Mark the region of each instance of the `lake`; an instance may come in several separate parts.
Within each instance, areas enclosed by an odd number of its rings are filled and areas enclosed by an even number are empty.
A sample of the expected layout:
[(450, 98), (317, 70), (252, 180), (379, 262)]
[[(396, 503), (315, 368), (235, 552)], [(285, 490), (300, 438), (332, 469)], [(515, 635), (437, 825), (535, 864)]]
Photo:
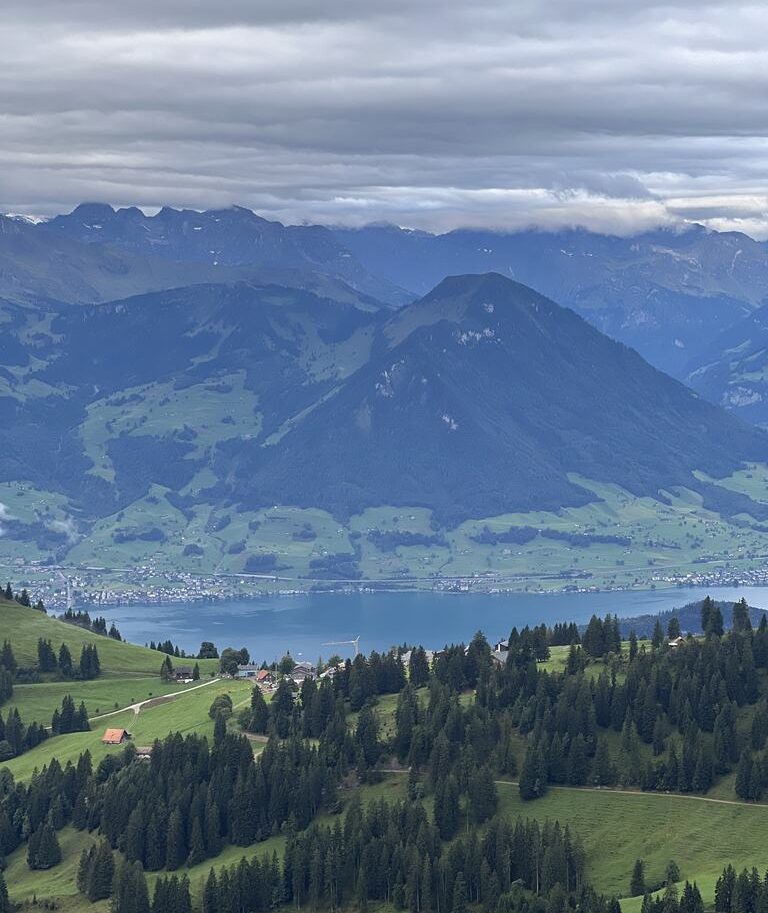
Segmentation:
[(92, 614), (104, 614), (108, 623), (114, 621), (126, 639), (139, 644), (169, 639), (188, 652), (196, 652), (202, 640), (214, 641), (219, 648), (246, 646), (256, 661), (277, 659), (289, 650), (293, 656), (312, 660), (337, 652), (344, 657), (355, 652), (352, 646), (327, 646), (328, 641), (348, 641), (360, 635), (360, 651), (381, 650), (405, 642), (436, 648), (451, 642), (468, 641), (476, 630), (481, 629), (491, 641), (507, 637), (512, 627), (560, 621), (586, 622), (593, 613), (603, 615), (609, 612), (625, 617), (658, 612), (703, 599), (707, 593), (716, 599), (735, 601), (744, 595), (751, 605), (768, 609), (768, 587), (716, 587), (710, 588), (679, 588), (643, 591), (540, 595), (520, 594), (495, 595), (412, 592), (365, 594), (315, 594), (247, 600), (120, 606), (91, 609)]

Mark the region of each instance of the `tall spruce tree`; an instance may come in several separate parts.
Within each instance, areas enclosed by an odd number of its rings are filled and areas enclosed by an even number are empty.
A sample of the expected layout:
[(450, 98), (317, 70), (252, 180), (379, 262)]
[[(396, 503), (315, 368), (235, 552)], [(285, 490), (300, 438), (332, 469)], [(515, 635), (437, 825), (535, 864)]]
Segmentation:
[(630, 882), (630, 896), (639, 896), (645, 894), (645, 862), (641, 859), (637, 859), (634, 864)]

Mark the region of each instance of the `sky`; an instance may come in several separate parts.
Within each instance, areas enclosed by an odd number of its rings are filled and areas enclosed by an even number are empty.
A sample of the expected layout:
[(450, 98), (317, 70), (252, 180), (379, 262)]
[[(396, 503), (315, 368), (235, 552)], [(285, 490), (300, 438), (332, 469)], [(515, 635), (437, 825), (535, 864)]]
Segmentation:
[(87, 200), (140, 206), (149, 212), (162, 205), (206, 208), (240, 204), (279, 221), (358, 225), (380, 220), (439, 232), (462, 226), (501, 228), (580, 226), (621, 235), (688, 220), (768, 238), (768, 5), (738, 1), (670, 0), (666, 3), (618, 0), (323, 0), (4, 0), (0, 36), (0, 211), (48, 216)]

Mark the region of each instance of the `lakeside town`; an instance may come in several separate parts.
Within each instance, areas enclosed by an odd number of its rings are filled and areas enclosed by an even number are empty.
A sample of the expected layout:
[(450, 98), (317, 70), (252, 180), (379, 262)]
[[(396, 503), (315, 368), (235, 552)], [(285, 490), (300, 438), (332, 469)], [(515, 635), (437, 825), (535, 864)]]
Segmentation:
[(652, 574), (624, 582), (599, 580), (586, 570), (576, 575), (566, 573), (548, 576), (504, 576), (489, 572), (470, 576), (388, 581), (377, 580), (333, 581), (297, 586), (296, 582), (263, 575), (222, 575), (159, 571), (149, 564), (118, 572), (92, 568), (84, 569), (36, 565), (14, 566), (11, 572), (31, 594), (53, 610), (65, 609), (76, 604), (86, 607), (100, 607), (157, 604), (178, 604), (272, 597), (290, 597), (313, 592), (340, 593), (367, 593), (416, 590), (451, 593), (483, 593), (498, 595), (526, 592), (531, 594), (619, 592), (633, 590), (681, 587), (768, 586), (768, 563), (749, 567), (720, 566), (699, 567), (681, 572), (655, 570)]

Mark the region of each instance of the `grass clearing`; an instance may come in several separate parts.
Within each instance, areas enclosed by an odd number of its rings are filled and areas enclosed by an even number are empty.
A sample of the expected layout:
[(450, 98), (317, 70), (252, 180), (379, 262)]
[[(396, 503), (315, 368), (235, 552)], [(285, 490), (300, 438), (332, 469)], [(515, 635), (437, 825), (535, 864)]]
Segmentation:
[(235, 680), (219, 680), (157, 705), (145, 708), (137, 715), (130, 710), (115, 714), (93, 723), (91, 732), (73, 733), (50, 738), (34, 749), (8, 762), (7, 766), (17, 780), (27, 780), (36, 769), (40, 769), (55, 757), (64, 766), (67, 761), (76, 762), (82, 751), (89, 750), (96, 764), (107, 754), (122, 750), (121, 746), (103, 745), (101, 741), (106, 728), (126, 728), (132, 733), (134, 744), (148, 746), (172, 732), (188, 733), (193, 732), (212, 738), (213, 722), (207, 713), (215, 697), (221, 694), (230, 694), (234, 704), (250, 695), (251, 685), (246, 682)]
[[(637, 858), (645, 859), (648, 882), (660, 881), (668, 862), (673, 859), (679, 864), (683, 880), (696, 881), (707, 904), (713, 902), (715, 881), (726, 864), (731, 863), (737, 868), (757, 866), (760, 871), (765, 870), (768, 839), (768, 808), (743, 803), (721, 804), (695, 798), (657, 793), (622, 794), (614, 791), (582, 790), (552, 787), (543, 799), (524, 803), (516, 785), (499, 784), (500, 812), (511, 817), (522, 816), (540, 820), (555, 819), (581, 837), (585, 845), (588, 877), (599, 891), (627, 895), (633, 864)], [(622, 902), (624, 913), (638, 913), (641, 898)]]
[(84, 701), (91, 717), (111, 712), (145, 700), (191, 688), (195, 685), (184, 685), (175, 681), (165, 682), (153, 676), (120, 677), (107, 675), (90, 681), (68, 681), (46, 682), (30, 685), (16, 685), (11, 699), (3, 708), (4, 713), (15, 706), (24, 720), (48, 724), (55, 708), (60, 708), (63, 697), (70, 693), (78, 702)]

